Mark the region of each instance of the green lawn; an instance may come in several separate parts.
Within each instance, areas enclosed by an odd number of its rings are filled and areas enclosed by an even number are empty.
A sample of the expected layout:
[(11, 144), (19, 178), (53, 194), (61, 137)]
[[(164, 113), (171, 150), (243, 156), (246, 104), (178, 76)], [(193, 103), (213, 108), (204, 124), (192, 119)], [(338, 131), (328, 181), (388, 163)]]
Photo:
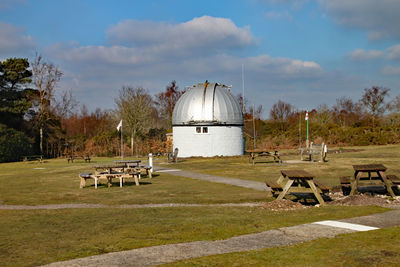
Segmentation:
[(361, 232), (336, 236), (338, 237), (320, 239), (309, 242), (283, 247), (279, 247), (247, 252), (225, 254), (192, 259), (169, 264), (162, 266), (294, 266), (361, 266), (399, 266), (400, 260), (400, 227), (395, 228), (385, 229), (367, 232)]
[[(104, 183), (96, 190), (93, 185), (93, 180), (87, 182), (89, 186), (82, 189), (79, 188), (80, 179), (77, 175), (81, 172), (93, 171), (91, 164), (79, 163), (67, 164), (65, 160), (50, 160), (46, 163), (14, 163), (0, 164), (0, 183), (4, 186), (0, 186), (0, 204), (22, 204), (29, 205), (71, 203), (96, 203), (109, 205), (120, 204), (176, 203), (220, 203), (266, 201), (266, 193), (238, 187), (219, 184), (212, 184), (208, 182), (172, 176), (166, 173), (154, 174), (153, 179), (145, 178), (140, 180), (141, 185), (137, 187), (133, 184), (133, 179), (120, 188), (118, 178), (112, 187), (108, 188)], [(94, 159), (98, 162), (106, 159)]]
[(194, 207), (134, 209), (76, 209), (21, 211), (0, 211), (0, 266), (30, 266), (87, 256), (142, 247), (192, 241), (225, 239), (234, 236), (250, 233), (259, 232), (285, 226), (289, 226), (321, 220), (343, 218), (363, 215), (385, 211), (387, 209), (375, 207), (336, 207), (331, 206), (287, 212), (275, 212), (256, 207)]
[[(350, 147), (353, 149), (361, 149), (364, 151), (356, 152), (349, 152), (334, 154), (328, 154), (328, 162), (320, 163), (277, 164), (271, 162), (257, 163), (253, 166), (249, 161), (248, 156), (238, 157), (218, 157), (210, 159), (206, 158), (195, 158), (183, 159), (176, 164), (170, 164), (171, 167), (215, 175), (266, 182), (265, 180), (274, 181), (279, 177), (281, 169), (303, 169), (315, 175), (318, 180), (330, 186), (339, 185), (339, 176), (350, 176), (354, 174), (352, 165), (357, 164), (382, 163), (389, 169), (386, 173), (400, 175), (400, 145), (388, 145), (386, 146), (378, 146)], [(296, 154), (296, 150), (281, 151), (283, 160), (300, 160), (300, 156)]]
[[(78, 173), (93, 171), (92, 164), (77, 162), (68, 164), (65, 159), (54, 159), (44, 163), (30, 162), (6, 163), (0, 164), (0, 204), (17, 205), (33, 205), (71, 203), (94, 203), (110, 205), (109, 208), (97, 209), (25, 210), (0, 210), (0, 266), (30, 266), (74, 258), (148, 246), (190, 241), (223, 239), (238, 235), (320, 220), (345, 218), (385, 211), (385, 209), (376, 207), (337, 207), (331, 206), (284, 212), (274, 212), (260, 208), (240, 207), (188, 207), (129, 209), (113, 208), (112, 205), (162, 203), (239, 203), (271, 200), (266, 198), (266, 193), (243, 188), (174, 176), (164, 173), (156, 173), (153, 179), (143, 178), (139, 187), (135, 187), (132, 180), (120, 189), (117, 182), (109, 189), (103, 184), (96, 190), (93, 185), (80, 190)], [(352, 175), (352, 164), (380, 162), (389, 168), (388, 173), (400, 174), (400, 145), (391, 146), (361, 147), (365, 151), (328, 155), (329, 162), (323, 163), (285, 165), (262, 163), (252, 166), (246, 157), (238, 157), (203, 159), (185, 159), (176, 164), (166, 164), (164, 159), (154, 159), (161, 166), (184, 169), (198, 172), (258, 181), (275, 180), (279, 175), (280, 169), (305, 169), (316, 175), (319, 180), (329, 185), (337, 185), (339, 175)], [(289, 255), (296, 252), (309, 243), (277, 249), (270, 255), (264, 251), (249, 252), (255, 265), (263, 265), (282, 251)], [(217, 255), (214, 261), (216, 265), (247, 265), (245, 261), (237, 260), (241, 254)], [(393, 238), (390, 229), (374, 232), (363, 233), (366, 239), (375, 237), (375, 233), (380, 233), (376, 246), (383, 246), (385, 238)], [(347, 251), (357, 259), (357, 249), (348, 241), (348, 248), (341, 246), (336, 255), (346, 255)], [(212, 265), (213, 261), (206, 258), (186, 264)], [(283, 160), (298, 159), (293, 151), (284, 151)], [(327, 262), (330, 257), (329, 253), (321, 253), (319, 261), (315, 261), (316, 265)], [(110, 158), (94, 158), (94, 164), (118, 160)], [(327, 242), (321, 239), (310, 243), (316, 252), (320, 253), (318, 242)], [(383, 263), (390, 264), (391, 247), (387, 248), (388, 253)], [(305, 258), (303, 263), (313, 265), (312, 259)], [(385, 255), (386, 249), (377, 250), (377, 255)], [(275, 266), (282, 263), (276, 262)]]

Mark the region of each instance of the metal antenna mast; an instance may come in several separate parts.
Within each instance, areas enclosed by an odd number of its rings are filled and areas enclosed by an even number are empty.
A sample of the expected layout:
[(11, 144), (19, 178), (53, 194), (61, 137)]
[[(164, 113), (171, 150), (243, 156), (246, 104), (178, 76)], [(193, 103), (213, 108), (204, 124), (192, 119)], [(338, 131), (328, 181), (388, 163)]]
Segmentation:
[(245, 85), (244, 76), (244, 64), (242, 64), (242, 111), (244, 115), (245, 111), (245, 103), (244, 92), (245, 88), (244, 90)]

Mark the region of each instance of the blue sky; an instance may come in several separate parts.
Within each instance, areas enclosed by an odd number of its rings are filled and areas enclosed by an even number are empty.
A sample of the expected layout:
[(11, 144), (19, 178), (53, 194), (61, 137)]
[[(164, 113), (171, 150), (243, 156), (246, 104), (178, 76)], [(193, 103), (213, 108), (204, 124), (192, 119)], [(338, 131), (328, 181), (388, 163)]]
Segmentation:
[(114, 99), (123, 85), (144, 86), (152, 94), (162, 91), (171, 80), (175, 79), (181, 88), (206, 80), (232, 85), (232, 90), (236, 95), (242, 91), (241, 68), (245, 65), (245, 96), (252, 102), (263, 105), (266, 117), (273, 103), (282, 100), (302, 109), (312, 109), (321, 104), (333, 105), (338, 97), (347, 96), (358, 101), (364, 88), (376, 85), (391, 88), (391, 97), (399, 96), (400, 67), (400, 0), (301, 0), (183, 1), (177, 0), (169, 1), (21, 0), (0, 0), (0, 59), (11, 57), (27, 57), (32, 60), (38, 51), (46, 60), (55, 63), (64, 73), (58, 91), (71, 89), (78, 101), (92, 109), (97, 108), (114, 108)]

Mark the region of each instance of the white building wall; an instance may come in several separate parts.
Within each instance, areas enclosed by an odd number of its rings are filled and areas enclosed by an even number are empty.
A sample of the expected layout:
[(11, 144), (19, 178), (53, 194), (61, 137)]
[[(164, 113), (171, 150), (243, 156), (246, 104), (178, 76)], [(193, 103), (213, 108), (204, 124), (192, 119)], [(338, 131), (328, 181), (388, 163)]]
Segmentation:
[[(242, 126), (173, 126), (173, 149), (178, 148), (179, 150), (178, 157), (182, 157), (201, 156), (205, 157), (220, 156), (228, 156), (243, 155), (243, 131)], [(209, 133), (203, 133), (203, 127), (207, 127)], [(201, 133), (197, 133), (196, 127), (201, 127)]]

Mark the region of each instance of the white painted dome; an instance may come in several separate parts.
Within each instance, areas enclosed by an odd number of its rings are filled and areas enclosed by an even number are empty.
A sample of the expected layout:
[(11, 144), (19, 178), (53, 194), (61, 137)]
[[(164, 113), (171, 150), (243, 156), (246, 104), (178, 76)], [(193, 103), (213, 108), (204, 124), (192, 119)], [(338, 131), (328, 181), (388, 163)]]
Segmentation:
[(243, 114), (239, 104), (235, 97), (231, 93), (227, 86), (216, 83), (206, 83), (200, 83), (189, 88), (186, 93), (183, 94), (177, 102), (174, 109), (172, 119), (172, 126), (185, 125), (243, 125)]

